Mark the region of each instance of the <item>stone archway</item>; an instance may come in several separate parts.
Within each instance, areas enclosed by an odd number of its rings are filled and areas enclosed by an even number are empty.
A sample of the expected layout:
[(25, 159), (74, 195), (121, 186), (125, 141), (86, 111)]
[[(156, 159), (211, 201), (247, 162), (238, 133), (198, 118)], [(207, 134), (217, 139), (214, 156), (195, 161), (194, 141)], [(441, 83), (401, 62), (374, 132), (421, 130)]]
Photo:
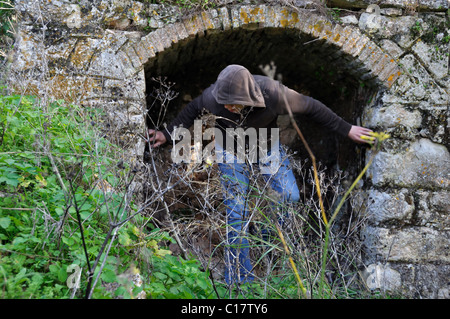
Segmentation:
[[(201, 89), (210, 85), (223, 67), (233, 63), (242, 64), (255, 73), (262, 73), (260, 66), (275, 62), (278, 71), (286, 85), (309, 94), (325, 103), (351, 123), (362, 116), (363, 106), (354, 107), (355, 101), (343, 101), (339, 104), (336, 98), (346, 90), (355, 91), (350, 99), (355, 99), (356, 90), (360, 96), (391, 87), (402, 73), (394, 59), (355, 27), (333, 24), (324, 17), (305, 11), (261, 5), (234, 7), (230, 11), (226, 8), (205, 11), (181, 22), (174, 23), (150, 33), (138, 41), (129, 43), (121, 49), (130, 59), (136, 69), (140, 70), (144, 68), (147, 80), (147, 94), (152, 90), (150, 80), (152, 76), (164, 75), (179, 85), (180, 100), (185, 96), (194, 97), (199, 94)], [(316, 130), (311, 136), (313, 145), (322, 144), (314, 149), (317, 154), (326, 149), (329, 154), (337, 152), (335, 138), (326, 139), (324, 133)], [(181, 100), (172, 104), (168, 119), (181, 109)], [(341, 155), (341, 166), (350, 158), (356, 159), (354, 155), (346, 156)], [(325, 155), (320, 158), (324, 161), (334, 155)], [(326, 165), (332, 165), (337, 163), (329, 162)], [(310, 123), (304, 122), (306, 128)]]

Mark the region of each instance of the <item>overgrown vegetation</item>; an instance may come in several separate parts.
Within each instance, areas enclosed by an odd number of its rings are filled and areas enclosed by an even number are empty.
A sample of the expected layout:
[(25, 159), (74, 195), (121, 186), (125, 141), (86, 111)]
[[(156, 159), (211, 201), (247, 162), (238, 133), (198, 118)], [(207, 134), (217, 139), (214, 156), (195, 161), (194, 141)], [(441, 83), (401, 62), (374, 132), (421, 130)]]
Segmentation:
[(7, 57), (7, 52), (11, 46), (13, 41), (14, 28), (13, 25), (15, 11), (14, 10), (14, 0), (5, 0), (0, 2), (0, 62)]
[[(171, 297), (205, 298), (211, 296), (211, 287), (205, 273), (200, 271), (195, 261), (185, 260), (168, 255), (169, 251), (159, 247), (158, 242), (172, 240), (166, 233), (148, 223), (149, 219), (140, 214), (128, 193), (136, 170), (120, 160), (123, 155), (120, 149), (106, 140), (97, 128), (103, 118), (99, 110), (85, 109), (59, 101), (43, 107), (36, 98), (25, 96), (0, 96), (0, 286), (1, 298), (58, 298), (81, 297), (101, 298), (110, 297), (135, 297), (144, 290), (150, 298)], [(140, 274), (146, 285), (138, 286), (131, 281), (141, 267), (145, 270)], [(80, 285), (75, 283), (80, 276)]]
[(10, 35), (13, 33), (11, 32), (12, 26), (12, 18), (14, 14), (14, 1), (12, 0), (2, 0), (4, 1), (0, 1), (0, 36), (6, 35)]
[[(163, 206), (166, 213), (172, 212), (169, 188), (153, 168), (159, 165), (155, 162), (147, 168), (149, 183), (159, 181), (158, 188), (140, 207), (133, 200), (133, 180), (143, 170), (127, 163), (123, 150), (108, 141), (101, 129), (104, 116), (100, 110), (84, 108), (58, 101), (46, 106), (33, 96), (0, 96), (0, 284), (1, 298), (295, 298), (358, 298), (367, 295), (358, 273), (359, 244), (353, 240), (364, 218), (355, 212), (352, 220), (334, 229), (324, 227), (318, 202), (312, 194), (298, 207), (290, 207), (289, 226), (276, 230), (273, 216), (267, 208), (270, 197), (265, 194), (265, 187), (258, 188), (258, 183), (252, 184), (253, 229), (246, 234), (252, 245), (257, 280), (250, 284), (227, 287), (220, 278), (220, 264), (214, 261), (214, 256), (220, 256), (225, 240), (219, 237), (209, 254), (193, 242), (202, 235), (199, 229), (209, 227), (209, 235), (223, 233), (224, 227), (219, 207), (214, 214), (208, 201), (213, 194), (195, 193), (204, 204), (204, 211), (192, 206), (192, 212), (203, 214), (203, 223), (185, 217), (167, 216), (171, 221), (164, 229), (157, 227), (159, 223), (153, 215)], [(331, 201), (325, 207), (333, 207), (343, 193), (342, 176), (329, 177), (319, 168), (318, 174), (323, 194), (332, 193)], [(172, 185), (182, 185), (192, 174), (172, 165)], [(309, 184), (314, 185), (311, 167), (294, 161), (294, 168)], [(174, 255), (168, 248), (168, 244), (178, 244), (186, 251), (184, 256)], [(261, 237), (259, 229), (267, 228), (272, 235), (269, 240)], [(153, 158), (156, 162), (161, 154), (153, 154)], [(209, 166), (211, 177), (214, 167)]]
[[(362, 245), (358, 231), (365, 225), (366, 217), (361, 211), (365, 199), (356, 192), (352, 192), (364, 174), (367, 166), (348, 189), (347, 185), (349, 177), (342, 172), (324, 168), (320, 163), (315, 164), (309, 159), (299, 159), (287, 152), (302, 189), (302, 199), (300, 203), (291, 203), (283, 207), (278, 203), (276, 194), (271, 193), (268, 181), (263, 178), (257, 167), (252, 166), (249, 175), (248, 193), (244, 194), (247, 208), (248, 222), (240, 235), (249, 241), (255, 279), (251, 285), (235, 285), (226, 290), (226, 296), (234, 298), (310, 298), (355, 298), (371, 296), (366, 291), (364, 280), (360, 276), (359, 270), (364, 268), (361, 256)], [(147, 168), (145, 182), (149, 196), (164, 193), (164, 199), (152, 206), (153, 215), (177, 237), (177, 242), (181, 254), (191, 252), (201, 263), (203, 268), (211, 271), (210, 277), (218, 295), (222, 297), (223, 267), (226, 262), (222, 251), (227, 244), (223, 195), (216, 167), (205, 157), (201, 163), (175, 165), (170, 163), (171, 145), (166, 148), (148, 149), (146, 156)], [(169, 103), (176, 95), (170, 90), (172, 85), (159, 81), (160, 86), (155, 86), (154, 92), (150, 93), (154, 102), (149, 105), (149, 112), (154, 113), (148, 126), (160, 128)], [(369, 141), (374, 144), (372, 156), (377, 152), (384, 135), (376, 133)], [(202, 119), (205, 129), (214, 122), (214, 114), (203, 114)], [(283, 225), (280, 229), (276, 227), (281, 211), (290, 213), (282, 215)], [(203, 156), (193, 147), (192, 159)]]

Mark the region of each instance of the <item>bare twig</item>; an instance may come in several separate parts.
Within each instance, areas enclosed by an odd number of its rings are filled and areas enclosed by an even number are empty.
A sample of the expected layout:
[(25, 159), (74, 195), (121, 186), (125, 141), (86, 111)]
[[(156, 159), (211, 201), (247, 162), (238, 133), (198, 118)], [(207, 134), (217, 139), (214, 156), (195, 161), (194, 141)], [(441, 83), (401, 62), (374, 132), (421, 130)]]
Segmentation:
[(320, 209), (321, 211), (324, 224), (327, 225), (328, 223), (327, 218), (325, 214), (325, 210), (323, 204), (322, 196), (320, 188), (319, 178), (318, 177), (316, 159), (307, 142), (297, 124), (294, 118), (290, 105), (287, 101), (286, 97), (283, 93), (283, 98), (287, 107), (290, 120), (306, 149), (311, 159), (313, 166), (314, 180), (316, 185), (316, 189), (319, 200)]

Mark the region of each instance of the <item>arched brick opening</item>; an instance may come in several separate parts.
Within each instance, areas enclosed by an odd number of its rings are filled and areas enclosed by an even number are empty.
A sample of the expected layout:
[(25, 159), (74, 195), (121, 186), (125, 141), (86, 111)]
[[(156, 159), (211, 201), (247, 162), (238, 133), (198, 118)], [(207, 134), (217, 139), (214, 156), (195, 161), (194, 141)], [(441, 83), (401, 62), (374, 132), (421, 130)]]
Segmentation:
[[(166, 123), (173, 119), (188, 101), (200, 94), (202, 90), (214, 82), (219, 72), (227, 65), (234, 63), (243, 65), (256, 74), (263, 74), (260, 66), (270, 65), (272, 61), (277, 68), (277, 77), (281, 75), (282, 82), (289, 87), (320, 100), (350, 123), (358, 124), (362, 113), (376, 92), (392, 85), (400, 73), (394, 60), (360, 32), (357, 28), (343, 27), (338, 24), (333, 24), (319, 15), (286, 9), (261, 6), (240, 7), (237, 11), (206, 11), (183, 22), (158, 30), (142, 39), (141, 47), (149, 47), (155, 52), (144, 65), (146, 77), (147, 105), (153, 105), (151, 93), (155, 87), (152, 77), (162, 76), (175, 83), (174, 90), (179, 93), (178, 98), (172, 101), (164, 119)], [(352, 178), (359, 172), (364, 161), (364, 152), (360, 152), (359, 146), (342, 137), (331, 134), (303, 117), (297, 116), (297, 120), (317, 159), (326, 166), (346, 170)], [(299, 152), (302, 159), (309, 156), (294, 131), (284, 133), (284, 142)], [(154, 108), (149, 111), (148, 127), (155, 127), (154, 119), (159, 113), (158, 108)]]

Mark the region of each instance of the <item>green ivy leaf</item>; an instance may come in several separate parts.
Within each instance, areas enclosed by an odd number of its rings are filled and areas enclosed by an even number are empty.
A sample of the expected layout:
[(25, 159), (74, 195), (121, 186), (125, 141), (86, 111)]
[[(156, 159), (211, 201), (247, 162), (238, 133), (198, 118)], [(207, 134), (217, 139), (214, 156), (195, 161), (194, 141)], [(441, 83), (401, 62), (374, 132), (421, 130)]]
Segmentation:
[(115, 282), (117, 280), (117, 276), (116, 275), (113, 271), (106, 269), (102, 271), (101, 278), (101, 279), (106, 282), (109, 283)]
[(49, 266), (49, 269), (51, 273), (55, 273), (55, 274), (59, 272), (60, 266), (56, 264), (53, 264)]
[(160, 280), (163, 281), (165, 281), (167, 279), (167, 275), (160, 272), (155, 272), (153, 273), (154, 277), (155, 277)]
[(58, 207), (54, 209), (56, 210), (55, 211), (58, 216), (62, 216), (64, 214), (64, 210), (62, 208)]
[(2, 228), (7, 229), (9, 226), (11, 222), (11, 220), (7, 215), (6, 217), (0, 218), (0, 225)]
[(58, 272), (58, 280), (61, 282), (65, 282), (67, 279), (67, 273), (65, 267), (61, 267)]
[(2, 182), (6, 182), (7, 185), (10, 185), (14, 187), (17, 187), (19, 183), (20, 175), (17, 174), (12, 172), (8, 172), (10, 173), (6, 173), (2, 176), (0, 176), (0, 183)]
[(120, 244), (124, 246), (128, 246), (131, 245), (132, 241), (127, 232), (121, 232), (118, 237), (118, 240)]
[(118, 296), (125, 295), (127, 292), (126, 288), (122, 286), (121, 286), (117, 288), (115, 292), (115, 296)]

